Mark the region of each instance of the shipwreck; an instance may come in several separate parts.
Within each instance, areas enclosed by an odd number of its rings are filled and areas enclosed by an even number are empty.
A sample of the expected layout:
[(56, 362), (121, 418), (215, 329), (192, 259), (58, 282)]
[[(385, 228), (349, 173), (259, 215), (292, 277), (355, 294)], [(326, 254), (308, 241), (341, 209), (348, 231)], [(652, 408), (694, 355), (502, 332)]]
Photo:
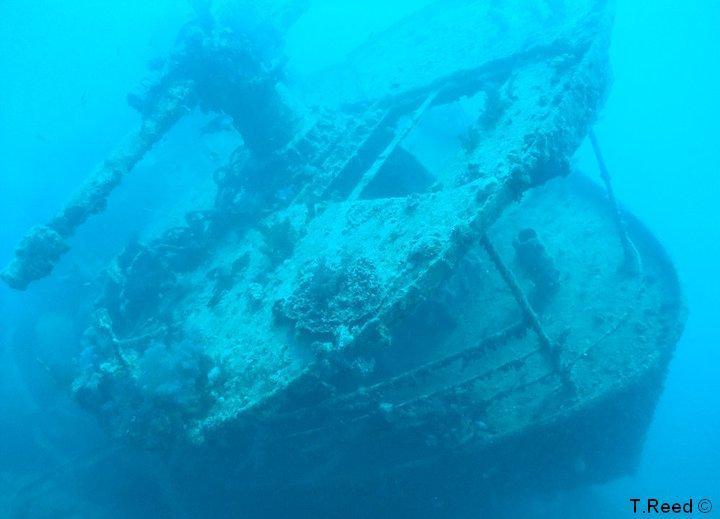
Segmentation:
[[(171, 227), (151, 239), (129, 244), (107, 268), (71, 391), (119, 440), (161, 452), (188, 501), (221, 492), (240, 503), (282, 493), (289, 503), (321, 501), (324, 494), (341, 492), (418, 501), (437, 495), (466, 495), (479, 489), (541, 488), (603, 481), (633, 471), (684, 319), (683, 299), (675, 271), (657, 239), (616, 201), (593, 127), (611, 85), (608, 51), (613, 14), (604, 0), (570, 2), (510, 0), (499, 2), (445, 0), (431, 3), (348, 54), (344, 62), (310, 78), (298, 89), (283, 81), (283, 35), (307, 8), (306, 2), (225, 2), (184, 28), (174, 52), (128, 100), (143, 116), (142, 126), (104, 162), (53, 220), (30, 231), (1, 277), (18, 290), (51, 273), (85, 219), (101, 211), (117, 185), (178, 120), (195, 109), (224, 115), (243, 142), (214, 176), (214, 204), (188, 213), (184, 225)], [(440, 112), (458, 102), (472, 113), (472, 122), (439, 161), (428, 158), (414, 136)], [(572, 156), (589, 135), (600, 162), (598, 183), (574, 170)]]

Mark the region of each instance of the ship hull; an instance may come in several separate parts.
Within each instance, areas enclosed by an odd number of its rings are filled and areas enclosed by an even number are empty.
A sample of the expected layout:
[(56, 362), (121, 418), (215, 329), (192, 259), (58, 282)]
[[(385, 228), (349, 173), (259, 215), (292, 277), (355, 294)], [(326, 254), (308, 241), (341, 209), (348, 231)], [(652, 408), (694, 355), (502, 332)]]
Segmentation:
[[(457, 351), (453, 337), (445, 337), (426, 365), (416, 366), (385, 381), (332, 397), (316, 405), (289, 410), (282, 416), (246, 416), (211, 437), (190, 456), (178, 456), (176, 474), (186, 474), (183, 485), (195, 490), (197, 503), (207, 503), (210, 497), (246, 509), (285, 511), (342, 509), (362, 499), (371, 515), (381, 508), (434, 516), (435, 506), (484, 506), (501, 496), (536, 493), (607, 481), (635, 471), (670, 359), (683, 328), (685, 312), (676, 274), (661, 245), (637, 219), (625, 213), (629, 234), (642, 259), (643, 272), (636, 277), (622, 272), (622, 252), (616, 235), (588, 232), (596, 225), (613, 227), (611, 214), (601, 189), (585, 178), (574, 175), (541, 188), (498, 221), (492, 235), (500, 251), (510, 255), (499, 243), (528, 224), (544, 236), (548, 250), (557, 251), (571, 242), (597, 256), (604, 269), (598, 292), (586, 294), (580, 313), (607, 312), (589, 330), (569, 312), (560, 328), (551, 302), (538, 314), (549, 335), (563, 344), (562, 365), (574, 381), (575, 389), (566, 393), (560, 377), (539, 353), (538, 339), (517, 312), (487, 316), (467, 326), (487, 329), (489, 321), (496, 324), (501, 331), (464, 341), (465, 348)], [(553, 236), (540, 222), (562, 224), (569, 236)], [(584, 287), (563, 287), (554, 297), (560, 303)], [(567, 254), (555, 254), (558, 270), (572, 264)], [(451, 314), (478, 304), (469, 298), (449, 310)], [(578, 242), (572, 228), (585, 228), (586, 242)], [(492, 265), (481, 261), (474, 269), (489, 270)], [(197, 485), (196, 474), (204, 474), (205, 484)], [(519, 278), (530, 294), (533, 285)]]

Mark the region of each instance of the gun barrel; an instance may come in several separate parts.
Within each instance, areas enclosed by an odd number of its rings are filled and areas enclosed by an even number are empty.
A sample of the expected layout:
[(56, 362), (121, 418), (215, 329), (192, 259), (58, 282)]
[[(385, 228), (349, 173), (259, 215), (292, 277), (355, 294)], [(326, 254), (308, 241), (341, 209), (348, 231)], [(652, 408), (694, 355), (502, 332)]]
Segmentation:
[(67, 240), (90, 216), (103, 212), (111, 193), (142, 158), (170, 129), (181, 118), (188, 113), (193, 102), (194, 90), (192, 81), (184, 80), (170, 85), (156, 101), (153, 108), (145, 116), (139, 129), (131, 135), (108, 159), (103, 162), (87, 180), (81, 189), (52, 220), (45, 224), (32, 228), (16, 248), (13, 260), (0, 274), (0, 278), (14, 289), (23, 290), (34, 281), (48, 276), (63, 254), (70, 249)]

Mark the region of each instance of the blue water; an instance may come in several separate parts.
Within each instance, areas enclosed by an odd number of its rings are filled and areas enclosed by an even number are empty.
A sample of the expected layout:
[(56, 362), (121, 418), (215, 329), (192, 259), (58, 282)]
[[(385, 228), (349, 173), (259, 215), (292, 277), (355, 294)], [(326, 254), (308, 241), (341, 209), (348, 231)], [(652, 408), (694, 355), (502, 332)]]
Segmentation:
[[(519, 488), (516, 498), (503, 505), (512, 517), (631, 517), (630, 497), (656, 497), (667, 501), (707, 498), (717, 501), (715, 515), (720, 514), (720, 185), (720, 3), (713, 0), (618, 0), (611, 50), (615, 82), (596, 128), (619, 200), (649, 226), (669, 252), (679, 272), (689, 311), (688, 323), (673, 360), (635, 474), (603, 485), (529, 499)], [(0, 262), (6, 265), (16, 244), (28, 228), (51, 217), (92, 169), (139, 120), (124, 98), (146, 74), (148, 61), (169, 53), (179, 29), (193, 14), (189, 4), (175, 0), (110, 2), (45, 0), (38, 2), (4, 0), (0, 5)], [(143, 162), (111, 199), (107, 212), (89, 222), (73, 241), (73, 250), (52, 276), (20, 294), (0, 285), (0, 489), (19, 474), (44, 473), (48, 468), (114, 448), (102, 430), (59, 389), (72, 372), (71, 362), (51, 376), (45, 365), (64, 365), (63, 359), (77, 351), (74, 341), (83, 327), (72, 316), (91, 303), (91, 288), (67, 285), (80, 267), (97, 273), (134, 236), (149, 228), (160, 213), (164, 217), (196, 203), (190, 186), (207, 181), (207, 176), (232, 149), (233, 142), (198, 141), (192, 121), (181, 124), (153, 158)], [(316, 2), (287, 36), (287, 55), (297, 76), (337, 63), (352, 48), (428, 1)], [(112, 495), (111, 517), (151, 517), (179, 513), (151, 509), (153, 487), (144, 493), (107, 467), (97, 480), (128, 491)], [(575, 157), (577, 166), (594, 176), (598, 171), (587, 142)], [(100, 517), (105, 493), (89, 487), (80, 491), (99, 493), (97, 508), (66, 517)], [(0, 515), (9, 512), (0, 501)]]
[(720, 277), (716, 274), (720, 256), (720, 217), (716, 209), (720, 189), (720, 153), (712, 138), (718, 132), (720, 107), (717, 90), (720, 80), (717, 55), (720, 6), (715, 2), (618, 2), (618, 13), (611, 51), (616, 81), (597, 130), (604, 142), (608, 161), (615, 174), (619, 199), (646, 221), (670, 252), (679, 270), (689, 307), (688, 324), (671, 366), (665, 388), (648, 435), (642, 461), (635, 478), (620, 481), (608, 487), (609, 495), (650, 494), (680, 497), (704, 494), (711, 498), (717, 495), (720, 457), (720, 412), (717, 404), (720, 331), (717, 324), (720, 313)]

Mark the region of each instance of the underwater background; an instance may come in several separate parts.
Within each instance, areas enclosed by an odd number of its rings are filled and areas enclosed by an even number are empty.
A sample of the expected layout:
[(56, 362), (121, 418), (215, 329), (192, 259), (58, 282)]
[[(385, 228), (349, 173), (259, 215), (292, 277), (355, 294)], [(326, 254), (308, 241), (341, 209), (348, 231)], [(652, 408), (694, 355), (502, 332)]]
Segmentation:
[[(689, 316), (648, 434), (637, 473), (600, 486), (544, 496), (525, 496), (520, 488), (516, 499), (501, 505), (508, 517), (630, 517), (630, 497), (658, 497), (667, 501), (705, 498), (720, 501), (720, 144), (720, 1), (617, 0), (611, 51), (614, 82), (596, 128), (619, 200), (654, 232), (673, 258), (686, 296)], [(2, 0), (0, 10), (0, 264), (9, 262), (14, 247), (28, 228), (51, 217), (93, 168), (139, 119), (124, 99), (146, 74), (148, 63), (170, 51), (179, 29), (192, 17), (192, 5), (178, 0), (103, 2), (84, 0)], [(114, 448), (94, 420), (77, 407), (64, 389), (71, 379), (77, 337), (83, 326), (72, 318), (88, 300), (92, 287), (72, 285), (72, 279), (95, 276), (133, 237), (150, 229), (159, 216), (178, 214), (202, 202), (194, 186), (208, 182), (212, 172), (238, 143), (229, 136), (200, 136), (190, 120), (176, 127), (171, 138), (144, 160), (110, 200), (108, 210), (82, 228), (73, 241), (73, 248), (50, 278), (21, 293), (0, 286), (0, 516), (7, 511), (9, 496), (1, 494), (16, 478), (46, 471)], [(428, 1), (344, 2), (316, 0), (307, 14), (288, 32), (287, 45), (290, 78), (337, 63), (349, 50)], [(152, 470), (141, 466), (141, 456), (125, 468), (107, 467), (98, 474), (97, 488), (85, 489), (119, 517), (156, 517)], [(587, 142), (577, 153), (576, 166), (595, 178), (599, 172)], [(451, 119), (438, 133), (462, 123)], [(93, 517), (93, 511), (81, 512), (67, 517)], [(50, 495), (48, 501), (64, 499), (62, 495)]]

